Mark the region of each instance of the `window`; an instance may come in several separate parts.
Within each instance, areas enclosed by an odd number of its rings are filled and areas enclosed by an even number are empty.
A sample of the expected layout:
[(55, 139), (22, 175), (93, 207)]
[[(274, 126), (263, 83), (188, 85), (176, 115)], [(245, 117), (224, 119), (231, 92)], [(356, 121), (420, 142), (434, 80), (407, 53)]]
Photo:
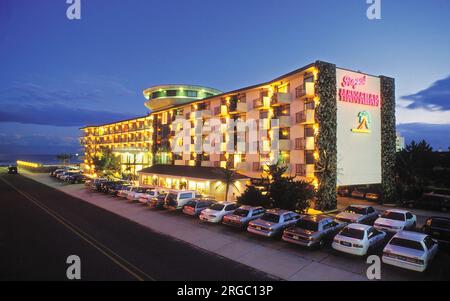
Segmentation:
[(167, 90), (166, 92), (166, 96), (171, 97), (176, 96), (177, 94), (177, 90)]
[(373, 207), (368, 207), (367, 211), (369, 215), (370, 214), (374, 212), (374, 211)]
[(157, 92), (153, 92), (151, 96), (152, 100), (153, 98), (157, 98), (161, 97), (161, 92), (159, 91), (155, 91)]
[(181, 193), (179, 198), (181, 199), (185, 199), (192, 198), (192, 193)]
[(260, 112), (260, 119), (264, 119), (268, 118), (268, 111), (264, 111), (266, 110)]
[(232, 204), (231, 205), (227, 205), (225, 209), (225, 211), (229, 211), (234, 210), (236, 209), (236, 205)]
[(406, 215), (407, 220), (408, 219), (412, 219), (413, 217), (413, 215), (411, 213), (407, 212)]
[(305, 147), (305, 140), (302, 138), (296, 138), (295, 141), (295, 149), (298, 150), (303, 150)]
[(362, 240), (364, 238), (365, 232), (362, 230), (350, 228), (345, 228), (339, 233), (341, 236), (358, 239)]
[(186, 92), (186, 96), (188, 97), (197, 98), (198, 93), (196, 92), (198, 91), (188, 90)]
[(435, 243), (428, 235), (424, 240), (425, 245), (429, 251), (434, 245)]
[(398, 246), (406, 248), (413, 249), (421, 251), (424, 251), (423, 248), (422, 244), (420, 242), (406, 239), (400, 238), (397, 237), (392, 239), (389, 244), (391, 245)]
[(260, 171), (260, 163), (258, 162), (253, 162), (252, 169), (254, 172)]
[(295, 164), (295, 169), (296, 175), (305, 176), (306, 174), (305, 165), (301, 164)]

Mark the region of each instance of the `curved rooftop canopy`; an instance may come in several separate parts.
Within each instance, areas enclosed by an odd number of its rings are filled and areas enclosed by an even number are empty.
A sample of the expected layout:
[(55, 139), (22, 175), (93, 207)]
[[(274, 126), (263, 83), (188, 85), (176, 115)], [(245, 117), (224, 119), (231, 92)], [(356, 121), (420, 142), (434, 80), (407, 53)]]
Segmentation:
[(174, 85), (160, 85), (151, 87), (143, 91), (144, 97), (148, 100), (144, 103), (146, 107), (153, 111), (172, 107), (199, 100), (216, 95), (221, 94), (223, 91), (206, 87), (193, 85), (172, 84)]

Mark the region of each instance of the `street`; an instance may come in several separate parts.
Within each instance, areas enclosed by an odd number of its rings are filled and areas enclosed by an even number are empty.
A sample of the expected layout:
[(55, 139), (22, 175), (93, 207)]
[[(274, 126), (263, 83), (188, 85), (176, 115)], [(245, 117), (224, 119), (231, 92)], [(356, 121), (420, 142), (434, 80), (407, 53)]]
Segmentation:
[(0, 179), (0, 280), (67, 280), (66, 271), (69, 266), (66, 262), (68, 255), (78, 255), (81, 260), (81, 280), (274, 280), (272, 277), (239, 263), (205, 251), (188, 244), (154, 232), (131, 221), (22, 176), (7, 175), (1, 174)]

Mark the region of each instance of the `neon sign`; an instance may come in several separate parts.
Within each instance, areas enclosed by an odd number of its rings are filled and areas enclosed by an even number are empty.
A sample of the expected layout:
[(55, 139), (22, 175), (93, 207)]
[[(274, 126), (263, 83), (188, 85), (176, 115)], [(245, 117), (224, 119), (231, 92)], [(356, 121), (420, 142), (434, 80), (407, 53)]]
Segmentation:
[[(362, 86), (366, 85), (367, 81), (366, 75), (358, 78), (354, 78), (349, 76), (344, 76), (341, 83), (341, 87), (338, 92), (339, 98), (340, 101), (359, 104), (373, 106), (378, 106), (380, 102), (380, 96), (376, 94), (368, 93), (355, 90), (358, 86)], [(345, 89), (350, 88), (352, 89)]]

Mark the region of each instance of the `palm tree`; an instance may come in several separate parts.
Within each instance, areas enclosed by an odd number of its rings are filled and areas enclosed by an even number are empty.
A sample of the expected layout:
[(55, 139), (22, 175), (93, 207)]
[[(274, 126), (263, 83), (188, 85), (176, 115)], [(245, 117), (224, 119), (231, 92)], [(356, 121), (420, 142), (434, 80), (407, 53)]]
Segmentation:
[[(221, 169), (222, 175), (221, 181), (225, 187), (225, 201), (229, 200), (228, 199), (228, 194), (230, 187), (230, 186), (239, 191), (239, 190), (235, 183), (237, 178), (236, 176), (236, 172), (235, 170), (227, 169)], [(215, 188), (218, 189), (218, 186)]]

